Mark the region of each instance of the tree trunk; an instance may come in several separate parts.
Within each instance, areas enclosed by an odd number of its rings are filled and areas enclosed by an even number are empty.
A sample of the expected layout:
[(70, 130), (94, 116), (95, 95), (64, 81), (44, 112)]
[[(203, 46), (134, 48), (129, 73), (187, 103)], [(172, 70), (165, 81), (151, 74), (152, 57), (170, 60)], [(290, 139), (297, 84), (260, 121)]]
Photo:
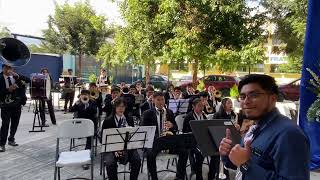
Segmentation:
[(251, 72), (251, 65), (249, 65), (249, 75)]
[(193, 78), (192, 83), (194, 88), (196, 88), (197, 84), (197, 80), (198, 66), (198, 61), (196, 58), (193, 63), (193, 69), (192, 67), (193, 71), (192, 73), (193, 73), (192, 77), (193, 75), (192, 80)]
[(146, 85), (150, 82), (150, 62), (148, 61), (146, 65), (147, 65), (146, 68), (145, 72), (146, 82), (145, 81)]
[(77, 77), (81, 77), (82, 67), (82, 53), (80, 53), (79, 56), (78, 69), (77, 73)]

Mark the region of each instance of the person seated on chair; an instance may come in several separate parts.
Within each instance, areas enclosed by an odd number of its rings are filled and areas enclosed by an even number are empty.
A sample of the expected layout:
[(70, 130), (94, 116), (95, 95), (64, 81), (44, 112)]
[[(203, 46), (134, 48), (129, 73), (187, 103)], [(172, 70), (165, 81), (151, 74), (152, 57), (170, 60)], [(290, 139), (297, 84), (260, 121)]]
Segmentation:
[(106, 118), (110, 116), (111, 115), (114, 101), (119, 97), (120, 97), (120, 88), (118, 87), (113, 87), (111, 90), (111, 94), (107, 94), (103, 103), (104, 103), (103, 110), (105, 113), (106, 111)]
[(175, 120), (173, 112), (169, 109), (165, 108), (165, 98), (163, 92), (156, 92), (153, 96), (153, 102), (155, 107), (152, 108), (144, 112), (141, 123), (142, 126), (156, 126), (155, 138), (154, 143), (152, 149), (147, 150), (147, 164), (149, 172), (151, 176), (152, 180), (158, 180), (157, 173), (156, 156), (163, 150), (171, 150), (173, 154), (178, 154), (179, 156), (177, 167), (176, 179), (184, 179), (186, 174), (186, 165), (188, 157), (187, 150), (174, 146), (177, 144), (174, 142), (172, 142), (171, 138), (167, 137), (175, 134), (177, 130), (177, 126)]
[(223, 98), (221, 104), (221, 105), (218, 112), (214, 114), (214, 119), (235, 119), (236, 117), (236, 115), (234, 111), (233, 110), (233, 104), (231, 99), (229, 98)]
[[(76, 118), (82, 118), (89, 119), (93, 121), (94, 125), (95, 133), (97, 129), (97, 118), (96, 116), (97, 112), (97, 108), (96, 103), (92, 100), (90, 98), (90, 91), (86, 90), (82, 90), (80, 94), (80, 97), (70, 109), (70, 111), (75, 113), (76, 115), (75, 119)], [(91, 149), (91, 138), (87, 138), (86, 146), (85, 149)]]
[[(184, 120), (183, 127), (183, 133), (191, 133), (192, 131), (190, 124), (189, 124), (191, 120), (203, 120), (207, 119), (205, 114), (203, 112), (204, 106), (199, 98), (197, 98), (192, 101), (193, 111), (189, 112), (186, 116)], [(202, 165), (204, 158), (198, 148), (193, 148), (195, 149), (191, 149), (190, 154), (190, 161), (192, 168), (195, 172), (196, 176), (196, 180), (201, 180), (203, 179), (202, 174)]]
[(147, 110), (152, 108), (154, 106), (152, 100), (154, 92), (154, 89), (152, 87), (148, 87), (147, 89), (146, 87), (146, 97), (145, 102), (140, 105), (141, 113), (142, 115), (143, 113), (143, 112)]
[[(111, 152), (105, 153), (104, 158), (106, 166), (106, 169), (109, 180), (118, 180), (117, 173), (117, 164), (118, 160), (121, 164), (125, 164), (129, 161), (131, 169), (130, 174), (130, 180), (137, 180), (138, 178), (140, 168), (141, 164), (141, 160), (137, 150), (129, 150), (126, 152)], [(113, 111), (111, 115), (103, 122), (102, 129), (103, 133), (103, 129), (128, 127), (129, 126), (134, 127), (134, 122), (132, 117), (131, 116), (127, 116), (124, 114), (126, 107), (126, 103), (124, 99), (122, 98), (117, 98), (114, 102), (113, 107)]]
[(96, 83), (91, 83), (89, 84), (90, 98), (94, 101), (95, 101), (96, 104), (98, 108), (99, 112), (99, 117), (102, 113), (102, 93), (99, 91), (97, 86)]
[(126, 109), (125, 114), (131, 116), (133, 115), (133, 113), (135, 102), (135, 97), (134, 95), (129, 93), (129, 89), (126, 85), (124, 88), (123, 86), (122, 92), (123, 92), (121, 96), (119, 97), (121, 97), (125, 100), (127, 105)]

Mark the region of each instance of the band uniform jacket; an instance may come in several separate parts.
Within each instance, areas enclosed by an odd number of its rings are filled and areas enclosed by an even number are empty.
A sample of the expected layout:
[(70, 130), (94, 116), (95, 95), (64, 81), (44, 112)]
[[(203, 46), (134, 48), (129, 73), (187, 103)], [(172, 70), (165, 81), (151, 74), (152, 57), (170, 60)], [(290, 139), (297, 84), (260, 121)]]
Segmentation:
[[(194, 117), (194, 111), (192, 111), (188, 113), (185, 117), (183, 125), (183, 133), (187, 133), (192, 132), (191, 126), (190, 125), (190, 121), (192, 120), (196, 120)], [(202, 112), (203, 119), (207, 119), (206, 115), (203, 113)]]
[[(155, 138), (160, 136), (160, 134), (158, 131), (158, 127), (157, 114), (156, 114), (157, 112), (155, 108), (151, 108), (143, 113), (143, 115), (142, 120), (140, 125), (143, 126), (156, 126)], [(177, 127), (177, 123), (176, 125), (174, 114), (170, 109), (166, 109), (166, 120), (172, 123), (173, 125), (173, 127), (168, 130), (175, 134), (176, 134), (178, 128)]]
[[(31, 82), (29, 78), (19, 74), (18, 73), (19, 77), (14, 77), (15, 80), (18, 87), (15, 91), (11, 92), (10, 93), (6, 87), (6, 85), (5, 80), (2, 71), (0, 74), (0, 107), (18, 107), (22, 105), (25, 105), (27, 100), (26, 93), (26, 88), (25, 83), (29, 83)], [(9, 101), (12, 103), (7, 103), (4, 101)]]

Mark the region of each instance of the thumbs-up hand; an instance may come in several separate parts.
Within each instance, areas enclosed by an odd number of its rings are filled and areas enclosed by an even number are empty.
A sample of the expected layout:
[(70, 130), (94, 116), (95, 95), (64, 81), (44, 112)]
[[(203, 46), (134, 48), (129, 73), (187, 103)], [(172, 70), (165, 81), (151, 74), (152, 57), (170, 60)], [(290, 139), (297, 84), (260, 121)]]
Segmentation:
[(231, 151), (232, 145), (231, 134), (230, 129), (227, 128), (226, 131), (226, 137), (222, 139), (221, 143), (220, 141), (219, 151), (220, 155), (226, 156), (224, 155), (229, 155), (230, 151)]
[(250, 159), (251, 155), (251, 140), (249, 140), (245, 142), (245, 146), (243, 147), (242, 147), (238, 144), (234, 146), (231, 150), (229, 154), (229, 158), (232, 163), (238, 167), (239, 167)]

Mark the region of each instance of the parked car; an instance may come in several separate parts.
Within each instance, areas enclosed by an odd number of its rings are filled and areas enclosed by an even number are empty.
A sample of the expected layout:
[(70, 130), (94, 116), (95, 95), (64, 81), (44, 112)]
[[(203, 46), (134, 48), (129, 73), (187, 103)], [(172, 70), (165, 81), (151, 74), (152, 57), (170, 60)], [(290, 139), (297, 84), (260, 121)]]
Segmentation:
[[(175, 82), (175, 86), (180, 86), (187, 83), (192, 83), (192, 78), (194, 77), (187, 75), (185, 76), (183, 76), (176, 81)], [(199, 76), (197, 79), (199, 80)]]
[[(198, 79), (200, 80), (196, 82), (199, 83), (199, 81), (204, 81), (205, 87), (206, 89), (210, 86), (212, 85), (216, 87), (215, 88), (221, 91), (224, 97), (225, 96), (230, 96), (230, 88), (231, 88), (236, 84), (238, 84), (239, 80), (238, 78), (234, 76), (220, 75), (209, 75)], [(190, 83), (186, 83), (181, 85), (180, 87), (183, 89), (185, 89), (187, 85), (192, 83), (191, 81)]]
[[(170, 83), (172, 82), (168, 82), (168, 78), (166, 76), (160, 75), (151, 75), (150, 78), (150, 82), (153, 84), (154, 88), (158, 89), (162, 89), (164, 90), (168, 87), (168, 83), (172, 84)], [(134, 86), (137, 82), (142, 82), (142, 86), (145, 87), (145, 77), (140, 80), (133, 82)]]
[(278, 101), (282, 102), (284, 100), (294, 101), (298, 101), (300, 97), (300, 83), (301, 79), (297, 79), (289, 83), (282, 85), (279, 86), (279, 92)]

